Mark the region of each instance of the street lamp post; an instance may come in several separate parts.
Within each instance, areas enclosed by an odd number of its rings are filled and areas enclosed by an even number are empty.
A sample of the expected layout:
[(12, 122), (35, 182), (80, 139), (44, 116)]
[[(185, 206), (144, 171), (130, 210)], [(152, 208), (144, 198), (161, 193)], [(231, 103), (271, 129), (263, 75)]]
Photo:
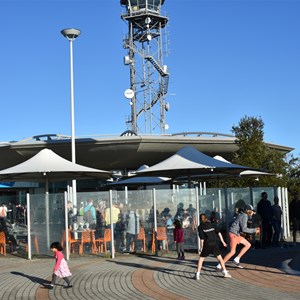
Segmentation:
[[(69, 40), (70, 44), (70, 84), (71, 106), (71, 152), (72, 162), (76, 164), (75, 142), (75, 130), (74, 109), (74, 89), (73, 68), (73, 41), (81, 34), (80, 30), (71, 28), (67, 28), (69, 29), (62, 29), (61, 34)], [(72, 180), (72, 200), (74, 209), (74, 213), (76, 213), (77, 203), (77, 195), (76, 180)]]

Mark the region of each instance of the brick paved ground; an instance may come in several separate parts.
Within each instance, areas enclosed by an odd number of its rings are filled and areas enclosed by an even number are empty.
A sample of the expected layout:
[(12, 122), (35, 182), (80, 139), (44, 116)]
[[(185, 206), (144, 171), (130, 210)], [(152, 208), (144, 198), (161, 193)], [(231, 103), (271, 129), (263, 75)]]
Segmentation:
[(197, 254), (187, 253), (185, 261), (177, 261), (174, 252), (159, 254), (158, 258), (151, 255), (119, 255), (113, 260), (97, 256), (87, 256), (72, 258), (68, 263), (73, 274), (72, 279), (73, 289), (63, 289), (64, 281), (58, 281), (58, 285), (51, 291), (43, 287), (49, 282), (54, 264), (54, 258), (41, 258), (30, 261), (17, 256), (9, 255), (0, 257), (0, 300), (32, 299), (43, 300), (66, 299), (79, 300), (108, 299), (124, 300), (132, 299), (136, 300), (159, 299), (185, 300), (190, 299), (201, 299), (207, 297), (211, 299), (250, 299), (255, 300), (300, 299), (300, 270), (290, 269), (287, 262), (300, 254), (300, 245), (296, 247), (278, 248), (271, 248), (264, 250), (252, 250), (248, 252), (242, 262), (246, 269), (237, 269), (228, 262), (228, 269), (234, 278), (222, 278), (220, 273), (215, 271), (216, 261), (212, 256), (206, 260), (199, 282), (193, 279), (196, 270)]

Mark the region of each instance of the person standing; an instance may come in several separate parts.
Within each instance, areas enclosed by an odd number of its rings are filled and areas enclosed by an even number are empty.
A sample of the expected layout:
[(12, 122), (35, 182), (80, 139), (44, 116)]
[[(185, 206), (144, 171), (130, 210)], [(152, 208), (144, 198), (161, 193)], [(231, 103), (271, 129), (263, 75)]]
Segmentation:
[(15, 250), (19, 249), (19, 247), (15, 238), (12, 234), (9, 234), (9, 233), (6, 222), (7, 210), (5, 203), (1, 203), (3, 204), (0, 207), (0, 232), (4, 232), (6, 240), (6, 244), (9, 244), (10, 242), (11, 248), (11, 253), (14, 254), (18, 252)]
[(279, 198), (276, 196), (274, 199), (274, 204), (272, 207), (272, 218), (273, 216), (272, 223), (274, 232), (273, 237), (273, 244), (274, 246), (278, 246), (279, 244), (279, 238), (281, 231), (281, 224), (282, 210), (280, 206), (279, 205)]
[(76, 221), (76, 216), (74, 214), (73, 205), (72, 201), (68, 201), (67, 204), (68, 220), (68, 228), (70, 229), (72, 228), (72, 224)]
[(132, 209), (130, 210), (129, 210), (126, 216), (127, 229), (126, 230), (126, 252), (130, 252), (131, 250), (131, 244), (133, 241), (134, 247), (134, 251), (132, 251), (133, 253), (136, 252), (137, 246), (137, 236), (139, 232), (139, 215)]
[(4, 232), (5, 233), (6, 243), (7, 244), (11, 243), (10, 244), (11, 248), (11, 254), (16, 254), (19, 247), (15, 238), (11, 233), (10, 235), (7, 227), (5, 218), (0, 217), (0, 232)]
[(13, 201), (9, 203), (10, 211), (10, 222), (12, 230), (15, 232), (16, 218), (17, 210), (15, 201)]
[(68, 285), (63, 287), (66, 288), (72, 288), (73, 286), (70, 281), (69, 277), (72, 275), (70, 271), (67, 263), (62, 252), (64, 250), (59, 242), (53, 242), (50, 247), (54, 255), (56, 261), (53, 272), (52, 276), (52, 280), (50, 285), (46, 288), (53, 289), (56, 282), (57, 277), (64, 279), (64, 280), (67, 284)]
[(91, 229), (95, 229), (96, 227), (96, 210), (93, 204), (93, 198), (92, 200), (91, 198), (87, 200), (87, 204), (84, 208), (84, 215), (83, 217), (84, 221), (88, 222), (90, 230)]
[(174, 220), (178, 220), (177, 219), (180, 221), (181, 221), (183, 220), (183, 216), (185, 212), (184, 205), (181, 201), (177, 206), (177, 211), (174, 217)]
[(83, 217), (84, 215), (84, 204), (82, 201), (80, 204), (80, 208), (78, 214), (78, 215)]
[(257, 207), (257, 212), (259, 215), (261, 219), (261, 238), (262, 248), (264, 248), (268, 246), (271, 246), (272, 236), (272, 209), (270, 201), (268, 199), (268, 195), (266, 192), (262, 192), (261, 195), (261, 199), (258, 204)]
[[(200, 214), (200, 224), (198, 227), (198, 231), (200, 239), (200, 243), (201, 251), (200, 256), (198, 262), (197, 271), (195, 277), (196, 281), (200, 279), (200, 274), (204, 259), (210, 254), (214, 254), (217, 259), (218, 260), (224, 276), (226, 278), (232, 277), (226, 269), (225, 264), (222, 258), (217, 242), (217, 234), (211, 222), (205, 214)], [(219, 231), (218, 235), (224, 247), (228, 246), (227, 245), (224, 240), (221, 233)]]
[(184, 260), (185, 259), (184, 248), (184, 230), (183, 230), (181, 222), (179, 220), (175, 220), (174, 225), (175, 227), (173, 232), (174, 240), (174, 241), (176, 245), (176, 250), (178, 255), (178, 259), (180, 260)]
[(7, 212), (8, 210), (6, 204), (4, 203), (2, 203), (0, 207), (0, 218), (4, 219), (6, 222)]
[(119, 209), (117, 204), (113, 204), (112, 207), (112, 222), (110, 219), (110, 209), (109, 207), (105, 209), (105, 218), (106, 226), (109, 228), (113, 228), (111, 229), (115, 230), (116, 224), (118, 221), (119, 216), (120, 212), (120, 209)]
[(105, 222), (101, 207), (98, 205), (96, 208), (96, 220), (95, 237), (97, 238), (104, 237), (105, 226)]
[(296, 241), (297, 231), (300, 231), (300, 203), (299, 196), (298, 194), (294, 194), (294, 198), (293, 199), (290, 203), (289, 206), (289, 210), (290, 220), (292, 224), (293, 232), (293, 242), (296, 246)]
[(126, 249), (126, 225), (125, 216), (121, 210), (118, 216), (118, 221), (116, 222), (115, 231), (116, 249), (121, 252), (125, 251)]
[[(253, 233), (259, 233), (260, 229), (258, 228), (248, 228), (247, 226), (248, 218), (254, 214), (254, 210), (252, 205), (246, 205), (244, 211), (241, 211), (231, 225), (229, 230), (230, 250), (223, 259), (225, 264), (236, 252), (236, 247), (240, 244), (244, 246), (232, 262), (239, 268), (244, 268), (240, 264), (240, 260), (245, 253), (250, 249), (251, 245), (249, 241), (247, 241), (243, 235), (246, 233), (252, 234)], [(222, 267), (220, 264), (217, 266), (217, 270), (221, 271)]]

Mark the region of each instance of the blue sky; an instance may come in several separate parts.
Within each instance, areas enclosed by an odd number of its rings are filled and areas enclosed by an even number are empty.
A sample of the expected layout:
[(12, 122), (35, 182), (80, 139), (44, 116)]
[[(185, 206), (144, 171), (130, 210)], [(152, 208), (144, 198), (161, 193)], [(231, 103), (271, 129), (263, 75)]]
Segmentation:
[[(300, 0), (166, 0), (163, 10), (169, 17), (169, 54), (165, 59), (170, 75), (169, 94), (168, 101), (172, 107), (165, 117), (170, 128), (167, 133), (187, 131), (205, 131), (231, 134), (231, 128), (245, 116), (261, 117), (265, 124), (265, 141), (296, 148), (293, 154), (300, 155), (299, 122), (300, 82)], [(83, 33), (74, 43), (75, 126), (76, 136), (114, 134), (118, 135), (126, 129), (125, 121), (130, 112), (130, 107), (122, 92), (129, 87), (129, 70), (123, 63), (123, 58), (126, 53), (122, 45), (123, 34), (127, 33), (127, 27), (121, 19), (121, 8), (119, 0), (0, 0), (1, 47), (0, 68), (1, 133), (0, 141), (20, 140), (37, 134), (56, 133), (70, 135), (70, 104), (69, 43), (60, 33), (61, 29), (72, 27), (79, 28)]]

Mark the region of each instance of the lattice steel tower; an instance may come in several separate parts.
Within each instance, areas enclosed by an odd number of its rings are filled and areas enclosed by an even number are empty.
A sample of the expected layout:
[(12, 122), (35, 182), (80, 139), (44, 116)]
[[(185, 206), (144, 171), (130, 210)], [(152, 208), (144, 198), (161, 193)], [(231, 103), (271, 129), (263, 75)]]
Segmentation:
[(125, 36), (123, 42), (124, 48), (128, 50), (128, 54), (124, 58), (124, 64), (129, 66), (130, 70), (130, 88), (125, 91), (124, 96), (129, 99), (131, 107), (131, 115), (126, 122), (128, 128), (136, 133), (165, 133), (168, 128), (165, 119), (165, 114), (169, 109), (169, 103), (164, 102), (168, 91), (169, 75), (166, 65), (163, 65), (163, 53), (164, 55), (163, 46), (167, 49), (166, 26), (169, 19), (165, 16), (161, 15), (161, 8), (166, 0), (121, 0), (120, 2), (123, 9), (121, 17), (128, 25), (128, 32)]

